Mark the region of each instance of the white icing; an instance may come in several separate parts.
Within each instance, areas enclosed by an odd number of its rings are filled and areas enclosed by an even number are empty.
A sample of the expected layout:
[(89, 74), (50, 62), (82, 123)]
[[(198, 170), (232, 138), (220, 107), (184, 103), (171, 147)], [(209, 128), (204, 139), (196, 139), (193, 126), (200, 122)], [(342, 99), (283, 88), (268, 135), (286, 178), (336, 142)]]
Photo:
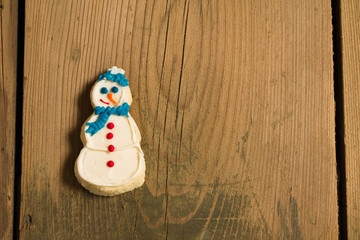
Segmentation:
[[(133, 145), (139, 142), (136, 132), (140, 132), (139, 131), (133, 119), (129, 113), (129, 118), (122, 116), (111, 115), (107, 123), (114, 122), (114, 128), (109, 130), (106, 126), (100, 130), (95, 134), (92, 137), (90, 133), (85, 133), (86, 147), (94, 149), (99, 150), (107, 151), (109, 145), (113, 145), (117, 149), (122, 149), (128, 146)], [(98, 115), (93, 114), (88, 120), (88, 122), (92, 122), (97, 121)], [(107, 139), (107, 134), (112, 133), (114, 137), (111, 139)]]
[[(86, 181), (92, 184), (100, 186), (120, 186), (125, 184), (138, 176), (145, 164), (144, 156), (140, 146), (140, 134), (137, 125), (129, 113), (129, 117), (112, 115), (109, 118), (105, 126), (92, 136), (84, 131), (89, 127), (85, 125), (82, 129), (82, 133), (85, 138), (84, 146), (76, 162), (79, 176)], [(129, 87), (121, 87), (118, 83), (106, 80), (96, 81), (91, 93), (91, 101), (93, 106), (114, 107), (121, 105), (125, 102), (131, 104), (132, 99)], [(106, 94), (102, 94), (99, 89), (106, 87), (111, 94), (116, 103), (112, 103)], [(126, 73), (121, 68), (113, 67), (110, 69), (113, 74), (118, 73)], [(94, 122), (98, 119), (98, 115), (93, 114), (86, 122)], [(108, 146), (112, 144), (115, 148), (115, 152), (108, 152)], [(111, 88), (115, 86), (120, 90), (116, 93), (111, 93)], [(115, 125), (113, 129), (108, 129), (106, 125), (111, 122)], [(108, 167), (107, 162), (111, 160), (115, 163), (113, 167)], [(113, 138), (108, 140), (106, 136), (109, 133), (113, 133)], [(101, 102), (101, 99), (109, 104)]]
[[(128, 87), (123, 87), (117, 83), (112, 81), (104, 80), (100, 80), (102, 81), (97, 81), (92, 89), (91, 94), (91, 101), (93, 106), (109, 107), (116, 107), (119, 105), (123, 104), (127, 99), (126, 93), (126, 89), (130, 87), (126, 86)], [(111, 93), (113, 98), (113, 100), (115, 100), (117, 104), (110, 102), (112, 101), (108, 98), (108, 93)], [(104, 94), (100, 92), (103, 87), (107, 88), (108, 92)], [(118, 87), (118, 92), (114, 93), (110, 90), (114, 87)], [(101, 100), (105, 102), (107, 103), (105, 103), (101, 102)]]
[[(120, 186), (125, 184), (135, 178), (139, 174), (145, 163), (142, 151), (140, 151), (140, 146), (132, 147), (112, 152), (95, 150), (84, 147), (80, 154), (77, 162), (78, 172), (82, 179), (92, 184), (100, 186)], [(109, 160), (114, 161), (114, 166), (110, 168), (106, 165)]]
[(125, 71), (123, 69), (119, 68), (116, 67), (116, 66), (112, 66), (114, 67), (107, 69), (112, 71), (110, 72), (113, 74), (122, 73), (120, 74), (125, 74)]

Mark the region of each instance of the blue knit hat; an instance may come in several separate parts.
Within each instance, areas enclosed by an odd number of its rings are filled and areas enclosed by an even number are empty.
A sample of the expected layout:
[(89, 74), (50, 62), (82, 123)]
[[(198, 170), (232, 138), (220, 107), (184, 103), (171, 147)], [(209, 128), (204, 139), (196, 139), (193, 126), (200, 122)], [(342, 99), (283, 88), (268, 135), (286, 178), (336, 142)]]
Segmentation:
[(111, 81), (116, 82), (122, 86), (124, 87), (129, 86), (129, 84), (128, 79), (126, 79), (124, 74), (120, 73), (113, 74), (111, 68), (109, 71), (104, 74), (100, 75), (98, 81), (104, 80), (108, 80)]

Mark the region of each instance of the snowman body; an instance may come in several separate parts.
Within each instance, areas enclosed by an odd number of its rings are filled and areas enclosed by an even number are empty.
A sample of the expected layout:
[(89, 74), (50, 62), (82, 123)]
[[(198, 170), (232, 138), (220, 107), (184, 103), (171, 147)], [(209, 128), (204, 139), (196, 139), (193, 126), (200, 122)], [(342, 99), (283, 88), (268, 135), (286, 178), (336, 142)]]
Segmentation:
[[(145, 162), (143, 153), (140, 146), (141, 135), (137, 126), (134, 120), (129, 113), (121, 114), (107, 114), (104, 121), (100, 121), (101, 115), (94, 112), (83, 125), (81, 137), (84, 145), (75, 164), (75, 173), (80, 183), (86, 188), (92, 192), (102, 195), (114, 195), (142, 185), (144, 181)], [(116, 108), (131, 104), (132, 100), (130, 90), (128, 86), (123, 86), (118, 82), (109, 80), (105, 78), (98, 81), (94, 86), (91, 93), (91, 99), (94, 106), (104, 109), (107, 108)], [(116, 68), (112, 68), (108, 73), (113, 74), (108, 76), (123, 74), (123, 70)], [(112, 194), (107, 194), (107, 187), (110, 189)], [(99, 192), (98, 188), (102, 189), (103, 193)], [(114, 188), (119, 190), (114, 192)], [(132, 187), (125, 186), (130, 184)], [(93, 190), (94, 186), (97, 190)]]
[[(92, 149), (103, 150), (108, 150), (109, 145), (113, 145), (116, 150), (122, 149), (140, 142), (140, 139), (138, 139), (139, 134), (139, 130), (135, 122), (129, 113), (129, 117), (122, 116), (118, 116), (110, 115), (109, 119), (104, 128), (100, 130), (95, 134), (92, 137), (90, 133), (85, 133), (86, 142), (85, 146)], [(86, 122), (94, 122), (99, 117), (93, 113)], [(87, 126), (83, 126), (83, 130), (85, 130)]]

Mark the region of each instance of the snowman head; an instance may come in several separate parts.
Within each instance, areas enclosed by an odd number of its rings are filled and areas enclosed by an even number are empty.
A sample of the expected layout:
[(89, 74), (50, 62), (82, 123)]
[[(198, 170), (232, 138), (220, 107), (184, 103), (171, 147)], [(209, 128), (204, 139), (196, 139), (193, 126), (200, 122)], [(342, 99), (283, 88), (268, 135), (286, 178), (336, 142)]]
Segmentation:
[(129, 88), (129, 84), (127, 79), (125, 79), (125, 71), (122, 69), (114, 66), (106, 73), (100, 76), (98, 81), (94, 85), (91, 92), (91, 101), (93, 106), (110, 107), (117, 107), (121, 105), (126, 102), (131, 106), (132, 98), (131, 93)]

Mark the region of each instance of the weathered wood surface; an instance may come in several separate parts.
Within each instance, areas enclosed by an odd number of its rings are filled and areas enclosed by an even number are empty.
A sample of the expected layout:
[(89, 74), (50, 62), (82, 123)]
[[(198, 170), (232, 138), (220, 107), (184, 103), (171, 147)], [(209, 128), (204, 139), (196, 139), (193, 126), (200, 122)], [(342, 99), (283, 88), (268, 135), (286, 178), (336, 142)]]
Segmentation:
[(345, 155), (346, 179), (347, 189), (346, 187), (347, 199), (348, 239), (360, 239), (360, 153), (359, 149), (360, 143), (360, 98), (359, 94), (360, 88), (359, 82), (360, 76), (360, 27), (359, 23), (360, 17), (360, 2), (355, 0), (343, 0), (341, 3), (341, 23), (343, 71), (344, 115), (345, 137), (344, 136), (345, 146)]
[[(336, 239), (338, 235), (333, 80), (331, 7), (330, 0), (312, 1), (278, 0), (267, 3), (263, 1), (139, 1), (38, 1), (26, 1), (24, 92), (24, 119), (20, 225), (20, 239), (252, 239)], [(74, 162), (82, 147), (79, 135), (81, 126), (92, 111), (89, 98), (90, 89), (99, 74), (114, 64), (125, 69), (134, 97), (131, 112), (142, 133), (142, 143), (147, 163), (146, 184), (138, 190), (111, 198), (101, 197), (90, 194), (77, 183), (73, 171)]]
[(0, 51), (1, 55), (0, 64), (0, 124), (1, 128), (0, 141), (1, 152), (0, 150), (0, 167), (1, 171), (0, 178), (0, 239), (11, 239), (13, 234), (13, 213), (14, 191), (14, 176), (15, 154), (15, 137), (16, 93), (16, 78), (17, 56), (17, 33), (18, 1), (14, 0), (4, 0), (0, 2), (0, 14), (1, 18), (0, 27), (1, 36)]

